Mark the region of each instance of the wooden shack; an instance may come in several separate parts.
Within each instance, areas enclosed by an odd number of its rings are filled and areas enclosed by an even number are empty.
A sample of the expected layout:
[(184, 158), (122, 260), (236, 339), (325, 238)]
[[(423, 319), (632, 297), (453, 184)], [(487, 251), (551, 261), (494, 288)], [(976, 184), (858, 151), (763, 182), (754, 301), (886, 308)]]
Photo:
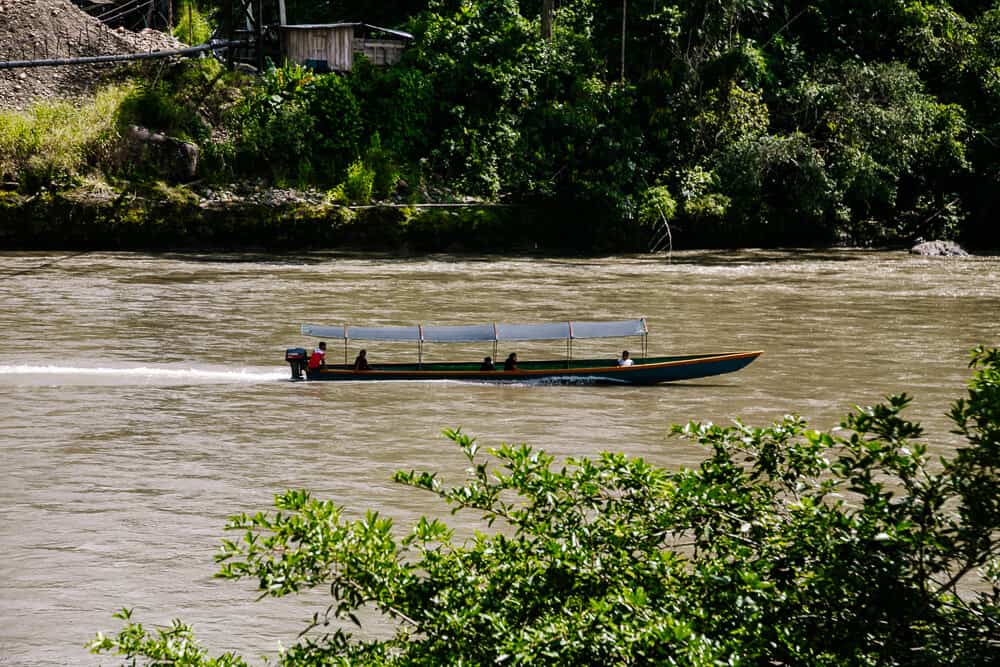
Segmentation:
[(280, 25), (282, 55), (288, 60), (321, 71), (347, 72), (352, 70), (355, 54), (364, 54), (374, 65), (390, 65), (398, 63), (407, 44), (414, 38), (411, 34), (362, 23)]

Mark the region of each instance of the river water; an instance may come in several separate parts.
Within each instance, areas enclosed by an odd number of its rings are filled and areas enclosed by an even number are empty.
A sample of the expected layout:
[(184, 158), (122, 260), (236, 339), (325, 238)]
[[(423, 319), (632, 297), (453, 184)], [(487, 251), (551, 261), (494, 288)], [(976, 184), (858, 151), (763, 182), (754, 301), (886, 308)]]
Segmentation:
[[(486, 445), (524, 441), (563, 457), (615, 449), (670, 467), (697, 465), (703, 453), (695, 444), (668, 437), (669, 425), (694, 419), (724, 422), (736, 417), (761, 426), (790, 412), (804, 415), (814, 427), (829, 428), (854, 404), (870, 404), (903, 389), (917, 398), (908, 415), (924, 424), (932, 451), (945, 455), (956, 443), (944, 415), (951, 401), (963, 394), (968, 350), (978, 343), (1000, 345), (1000, 259), (988, 258), (939, 259), (857, 251), (793, 252), (748, 251), (576, 259), (435, 256), (407, 258), (314, 254), (303, 256), (3, 253), (0, 262), (0, 665), (99, 664), (82, 646), (99, 630), (117, 630), (112, 611), (129, 606), (147, 626), (183, 618), (213, 653), (236, 648), (252, 660), (293, 643), (305, 620), (328, 601), (319, 591), (296, 599), (256, 601), (252, 585), (214, 580), (214, 559), (227, 515), (270, 508), (275, 492), (304, 487), (344, 505), (353, 516), (372, 508), (394, 518), (401, 531), (427, 512), (466, 530), (479, 526), (477, 516), (451, 516), (431, 497), (391, 483), (396, 469), (439, 470), (445, 480), (461, 480), (464, 458), (439, 432), (460, 425)], [(495, 385), (451, 383), (288, 383), (283, 349), (313, 344), (298, 333), (299, 323), (376, 325), (618, 319), (647, 316), (652, 354), (764, 349), (761, 359), (737, 374), (656, 387)], [(522, 359), (563, 356), (564, 346), (556, 343), (500, 347), (500, 357), (516, 350)], [(425, 359), (480, 358), (493, 350), (475, 345), (425, 349)], [(575, 343), (574, 356), (608, 356), (635, 342), (615, 340)], [(417, 351), (406, 345), (368, 344), (372, 361), (411, 359)], [(389, 631), (379, 619), (371, 619), (374, 635)], [(344, 351), (332, 342), (330, 356), (338, 360)]]

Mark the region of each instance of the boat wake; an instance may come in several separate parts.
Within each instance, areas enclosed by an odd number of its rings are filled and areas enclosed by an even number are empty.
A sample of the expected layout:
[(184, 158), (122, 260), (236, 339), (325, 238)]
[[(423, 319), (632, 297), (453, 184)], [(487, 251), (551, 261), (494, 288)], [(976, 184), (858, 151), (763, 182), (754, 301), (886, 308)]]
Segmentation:
[(27, 384), (44, 385), (67, 384), (164, 384), (261, 383), (287, 379), (288, 375), (285, 371), (250, 369), (229, 370), (225, 369), (200, 369), (163, 366), (117, 367), (60, 366), (56, 365), (0, 365), (0, 384)]
[(596, 385), (627, 385), (630, 383), (605, 376), (573, 376), (571, 377), (555, 377), (521, 380), (518, 384), (531, 385), (579, 385), (583, 386)]

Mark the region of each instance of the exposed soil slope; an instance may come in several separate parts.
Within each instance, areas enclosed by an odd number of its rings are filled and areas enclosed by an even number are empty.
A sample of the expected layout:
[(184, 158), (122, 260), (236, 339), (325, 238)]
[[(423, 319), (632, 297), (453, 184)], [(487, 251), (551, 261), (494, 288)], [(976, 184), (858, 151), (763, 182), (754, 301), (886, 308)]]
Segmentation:
[[(165, 33), (149, 30), (136, 33), (123, 28), (111, 29), (67, 0), (0, 0), (0, 61), (64, 58), (154, 51), (184, 47), (181, 43)], [(73, 98), (92, 93), (96, 88), (114, 78), (121, 69), (121, 65), (75, 65), (71, 66), (25, 68), (0, 70), (0, 108), (23, 109), (40, 98)]]

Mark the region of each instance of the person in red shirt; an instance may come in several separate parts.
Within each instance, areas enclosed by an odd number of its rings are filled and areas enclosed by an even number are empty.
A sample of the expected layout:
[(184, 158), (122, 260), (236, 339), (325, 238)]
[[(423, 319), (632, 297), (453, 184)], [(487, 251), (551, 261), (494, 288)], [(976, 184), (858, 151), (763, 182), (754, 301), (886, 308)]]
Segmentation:
[(325, 366), (326, 342), (320, 342), (318, 348), (314, 350), (308, 362), (308, 370), (317, 370)]

